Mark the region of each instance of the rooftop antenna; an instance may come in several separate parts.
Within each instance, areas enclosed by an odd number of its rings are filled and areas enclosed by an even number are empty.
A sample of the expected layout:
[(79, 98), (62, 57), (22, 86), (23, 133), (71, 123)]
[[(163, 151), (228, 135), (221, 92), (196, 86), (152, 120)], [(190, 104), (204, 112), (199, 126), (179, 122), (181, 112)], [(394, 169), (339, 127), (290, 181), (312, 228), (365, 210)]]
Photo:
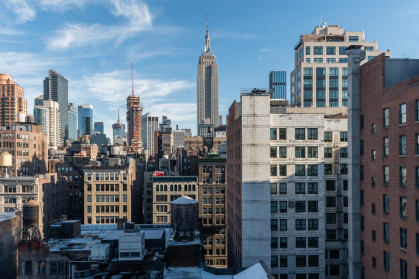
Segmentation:
[(323, 22), (322, 19), (322, 14), (320, 17), (320, 25), (321, 27)]
[(133, 79), (133, 64), (131, 61), (131, 67), (132, 81), (132, 96), (134, 96), (134, 92)]

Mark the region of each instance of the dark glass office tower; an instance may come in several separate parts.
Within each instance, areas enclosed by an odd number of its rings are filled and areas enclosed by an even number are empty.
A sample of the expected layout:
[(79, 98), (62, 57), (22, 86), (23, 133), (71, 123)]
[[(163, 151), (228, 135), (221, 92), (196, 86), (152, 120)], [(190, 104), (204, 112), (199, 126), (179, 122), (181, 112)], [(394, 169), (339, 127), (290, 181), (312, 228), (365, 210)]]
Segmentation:
[(270, 98), (273, 99), (286, 99), (286, 71), (271, 71), (269, 75), (269, 82)]

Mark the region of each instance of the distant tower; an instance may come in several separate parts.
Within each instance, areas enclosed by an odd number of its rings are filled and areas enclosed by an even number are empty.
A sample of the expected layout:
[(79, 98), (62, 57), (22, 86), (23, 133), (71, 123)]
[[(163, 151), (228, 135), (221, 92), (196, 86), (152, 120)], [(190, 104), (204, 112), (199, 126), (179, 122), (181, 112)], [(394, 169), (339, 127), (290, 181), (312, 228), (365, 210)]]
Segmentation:
[(24, 88), (20, 86), (14, 81), (12, 76), (7, 74), (0, 74), (0, 88), (2, 91), (2, 101), (0, 105), (0, 126), (6, 126), (18, 121), (21, 115), (26, 117), (27, 109), (27, 102), (24, 96)]
[(132, 82), (132, 95), (128, 96), (127, 101), (127, 115), (128, 137), (127, 135), (129, 145), (134, 151), (138, 151), (142, 147), (141, 132), (141, 118), (142, 108), (140, 104), (140, 97), (134, 95), (133, 78), (133, 67), (131, 62)]
[(273, 99), (286, 99), (286, 71), (271, 71), (269, 75), (269, 84), (270, 98)]
[(94, 129), (95, 133), (105, 134), (104, 133), (104, 123), (102, 122), (94, 122)]
[(71, 142), (73, 142), (77, 140), (77, 128), (78, 130), (77, 121), (77, 116), (78, 112), (77, 108), (73, 103), (69, 103), (68, 106), (68, 125), (66, 128), (66, 134), (65, 138)]
[(198, 136), (207, 136), (208, 127), (214, 128), (218, 126), (219, 116), (219, 111), (218, 68), (215, 55), (211, 52), (210, 45), (210, 38), (208, 28), (208, 20), (207, 25), (205, 39), (205, 46), (204, 51), (199, 58), (197, 80), (197, 132)]
[(118, 119), (116, 123), (112, 124), (113, 134), (113, 140), (115, 143), (115, 139), (119, 138), (117, 137), (124, 138), (125, 136), (125, 130), (126, 128), (125, 124), (121, 123), (120, 118), (119, 111), (119, 107), (118, 110)]
[(34, 114), (34, 119), (36, 124), (42, 125), (43, 133), (48, 135), (48, 147), (54, 149), (63, 145), (61, 136), (60, 131), (60, 118), (59, 105), (57, 102), (50, 100), (44, 100), (42, 96), (35, 99)]
[(93, 106), (89, 104), (83, 104), (78, 106), (78, 136), (80, 137), (84, 135), (85, 134), (92, 135), (93, 127)]
[(144, 147), (147, 151), (149, 155), (154, 155), (154, 132), (159, 129), (158, 117), (156, 116), (150, 116), (148, 113), (142, 116), (142, 139)]
[(49, 76), (44, 79), (44, 100), (51, 100), (56, 102), (59, 104), (60, 122), (60, 135), (62, 144), (66, 140), (65, 135), (66, 127), (68, 130), (68, 80), (63, 76), (53, 70), (49, 70)]

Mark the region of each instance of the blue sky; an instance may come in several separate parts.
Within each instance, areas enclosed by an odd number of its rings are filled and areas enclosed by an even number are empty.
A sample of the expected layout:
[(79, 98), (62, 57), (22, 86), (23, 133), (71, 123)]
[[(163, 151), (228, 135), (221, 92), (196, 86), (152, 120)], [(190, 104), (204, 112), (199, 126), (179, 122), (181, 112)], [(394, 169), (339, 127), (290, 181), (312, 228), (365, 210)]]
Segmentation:
[(198, 58), (204, 47), (205, 22), (208, 15), (212, 50), (216, 55), (219, 68), (219, 87), (220, 109), (224, 122), (228, 108), (234, 99), (239, 99), (240, 88), (268, 87), (268, 72), (274, 69), (289, 71), (293, 70), (294, 56), (293, 48), (302, 33), (310, 33), (321, 19), (330, 24), (338, 24), (351, 31), (364, 30), (368, 41), (377, 41), (380, 49), (391, 49), (394, 57), (419, 58), (419, 0), (408, 0), (398, 3), (394, 1), (353, 1), (349, 2), (333, 1), (247, 1), (217, 0), (198, 1), (164, 0), (35, 0), (5, 0), (0, 11), (3, 26), (0, 30), (0, 71), (13, 75), (15, 81), (25, 88), (25, 95), (28, 100), (28, 112), (33, 113), (33, 99), (42, 94), (42, 82), (49, 69), (54, 69), (69, 79), (69, 101), (76, 104), (88, 103), (94, 105), (94, 121), (105, 121), (105, 133), (111, 136), (111, 124), (116, 121), (118, 103), (121, 109), (121, 118), (125, 120), (126, 97), (131, 93), (130, 63), (134, 62), (134, 92), (140, 95), (144, 111), (156, 116), (167, 115), (181, 128), (192, 128), (196, 134), (196, 75)]

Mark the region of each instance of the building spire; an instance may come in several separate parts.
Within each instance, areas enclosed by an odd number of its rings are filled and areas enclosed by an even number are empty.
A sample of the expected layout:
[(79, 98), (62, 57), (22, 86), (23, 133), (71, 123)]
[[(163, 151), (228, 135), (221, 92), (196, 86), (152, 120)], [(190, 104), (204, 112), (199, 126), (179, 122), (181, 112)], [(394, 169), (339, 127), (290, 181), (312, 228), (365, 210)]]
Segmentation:
[(206, 25), (206, 30), (205, 41), (205, 45), (204, 52), (211, 52), (210, 47), (210, 38), (208, 28), (208, 20), (207, 18)]

